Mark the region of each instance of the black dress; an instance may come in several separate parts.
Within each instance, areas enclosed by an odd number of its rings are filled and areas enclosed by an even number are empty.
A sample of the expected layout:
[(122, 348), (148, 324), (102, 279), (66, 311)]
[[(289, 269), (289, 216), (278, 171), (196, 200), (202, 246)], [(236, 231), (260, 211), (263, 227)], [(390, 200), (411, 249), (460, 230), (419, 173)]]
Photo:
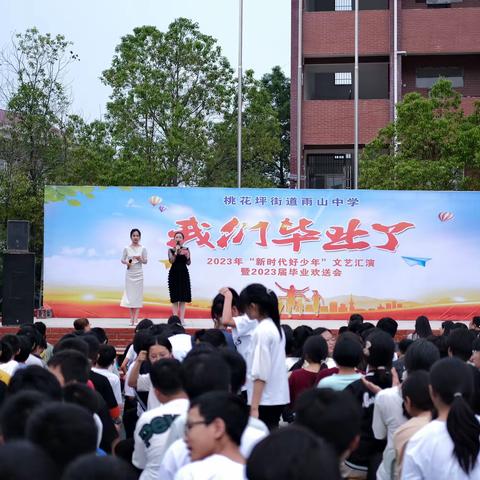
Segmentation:
[[(171, 303), (183, 302), (190, 303), (191, 301), (191, 290), (189, 272), (187, 266), (187, 258), (185, 255), (177, 254), (175, 260), (171, 266), (168, 276), (168, 284)], [(175, 249), (169, 249), (172, 255), (175, 253)]]

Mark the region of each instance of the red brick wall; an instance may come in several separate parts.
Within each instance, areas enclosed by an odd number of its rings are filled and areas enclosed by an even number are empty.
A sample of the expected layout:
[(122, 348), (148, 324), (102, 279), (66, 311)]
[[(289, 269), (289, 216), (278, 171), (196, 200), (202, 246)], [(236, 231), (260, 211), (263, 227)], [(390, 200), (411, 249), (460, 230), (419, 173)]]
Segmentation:
[(420, 67), (439, 66), (437, 67), (450, 66), (456, 66), (463, 67), (464, 71), (464, 88), (456, 88), (463, 96), (470, 97), (480, 97), (480, 55), (463, 55), (461, 56), (444, 55), (436, 56), (404, 57), (402, 64), (402, 95), (417, 90), (425, 94), (429, 91), (426, 89), (419, 90), (415, 88), (416, 76), (416, 69)]
[[(354, 141), (354, 100), (330, 100), (326, 101), (304, 101), (303, 120), (303, 140), (306, 145), (352, 145)], [(369, 143), (377, 134), (379, 129), (385, 126), (389, 121), (389, 99), (382, 100), (359, 100), (359, 135), (361, 144)]]
[[(308, 57), (343, 56), (354, 56), (354, 12), (334, 12), (309, 12), (304, 14), (304, 30), (303, 34), (304, 44), (304, 55)], [(390, 35), (389, 10), (373, 10), (371, 11), (361, 11), (359, 17), (359, 49), (360, 55), (388, 55), (390, 48)]]
[(402, 11), (402, 19), (399, 49), (405, 51), (409, 54), (448, 53), (480, 53), (480, 8), (459, 8), (457, 9), (406, 9)]

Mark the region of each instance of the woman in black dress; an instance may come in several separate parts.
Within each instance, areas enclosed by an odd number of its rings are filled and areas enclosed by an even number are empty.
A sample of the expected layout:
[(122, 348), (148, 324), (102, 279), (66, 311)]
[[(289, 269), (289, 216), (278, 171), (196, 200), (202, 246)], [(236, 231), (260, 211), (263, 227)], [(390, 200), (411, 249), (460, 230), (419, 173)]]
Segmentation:
[(178, 315), (183, 323), (185, 314), (185, 304), (191, 302), (191, 290), (189, 273), (187, 266), (191, 264), (190, 252), (188, 248), (183, 246), (184, 236), (182, 232), (176, 232), (174, 238), (176, 244), (174, 248), (169, 248), (168, 255), (171, 266), (168, 276), (168, 284), (173, 315)]

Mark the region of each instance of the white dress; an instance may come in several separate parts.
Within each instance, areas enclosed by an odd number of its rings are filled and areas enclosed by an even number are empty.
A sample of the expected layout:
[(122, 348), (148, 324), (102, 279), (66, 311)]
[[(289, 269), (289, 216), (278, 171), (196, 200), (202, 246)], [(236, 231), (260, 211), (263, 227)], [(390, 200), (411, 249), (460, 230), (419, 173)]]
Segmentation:
[(124, 248), (122, 258), (123, 262), (132, 259), (131, 267), (126, 269), (125, 282), (125, 289), (119, 306), (127, 308), (141, 308), (143, 305), (143, 274), (142, 263), (132, 258), (136, 256), (141, 256), (144, 262), (147, 260), (147, 250), (141, 246), (134, 247), (130, 246)]

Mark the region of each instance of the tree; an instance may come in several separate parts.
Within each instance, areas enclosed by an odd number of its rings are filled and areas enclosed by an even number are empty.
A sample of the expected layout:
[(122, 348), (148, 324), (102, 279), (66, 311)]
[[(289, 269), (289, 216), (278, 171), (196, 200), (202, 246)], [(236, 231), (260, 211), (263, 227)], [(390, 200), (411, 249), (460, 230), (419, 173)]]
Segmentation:
[(277, 171), (276, 175), (277, 179), (276, 182), (279, 187), (283, 188), (288, 186), (288, 176), (290, 168), (290, 80), (283, 72), (279, 66), (274, 66), (271, 73), (263, 75), (261, 82), (270, 94), (273, 107), (277, 113), (278, 118), (280, 125), (280, 135), (281, 149), (274, 159)]
[[(43, 230), (43, 187), (46, 182), (55, 182), (63, 172), (68, 151), (64, 136), (67, 119), (67, 111), (70, 103), (64, 82), (64, 75), (69, 64), (79, 58), (70, 50), (71, 44), (61, 35), (40, 34), (37, 29), (33, 28), (22, 34), (17, 34), (13, 37), (11, 48), (0, 53), (1, 75), (0, 93), (8, 109), (7, 122), (0, 135), (0, 156), (4, 161), (4, 169), (0, 176), (1, 217), (5, 228), (6, 219), (19, 218), (29, 220), (32, 224), (32, 249), (38, 254), (42, 253)], [(2, 238), (6, 235), (3, 229)]]
[(461, 95), (453, 89), (450, 81), (441, 78), (432, 88), (427, 98), (416, 92), (406, 95), (403, 101), (397, 105), (397, 124), (390, 124), (381, 130), (378, 135), (363, 151), (360, 166), (360, 187), (370, 189), (439, 190), (480, 189), (479, 176), (474, 174), (480, 167), (480, 104), (473, 115), (465, 116), (461, 106)]
[(123, 37), (110, 68), (103, 73), (103, 81), (113, 89), (107, 108), (113, 143), (119, 150), (124, 166), (135, 165), (144, 175), (141, 183), (157, 185), (196, 185), (201, 179), (209, 152), (215, 121), (222, 118), (232, 94), (232, 71), (227, 61), (213, 38), (200, 32), (197, 24), (180, 17), (170, 25), (168, 31), (164, 33), (151, 26), (135, 28), (133, 34)]
[[(277, 167), (275, 160), (279, 155), (281, 148), (280, 138), (281, 134), (281, 126), (269, 92), (260, 80), (255, 80), (253, 70), (247, 70), (244, 75), (242, 92), (244, 106), (242, 120), (242, 187), (272, 187), (276, 185), (278, 176)], [(226, 186), (233, 187), (237, 185), (237, 111), (237, 96), (232, 94), (230, 111), (224, 115), (223, 121), (215, 124), (211, 157), (207, 164), (204, 178), (201, 184), (205, 186)]]

